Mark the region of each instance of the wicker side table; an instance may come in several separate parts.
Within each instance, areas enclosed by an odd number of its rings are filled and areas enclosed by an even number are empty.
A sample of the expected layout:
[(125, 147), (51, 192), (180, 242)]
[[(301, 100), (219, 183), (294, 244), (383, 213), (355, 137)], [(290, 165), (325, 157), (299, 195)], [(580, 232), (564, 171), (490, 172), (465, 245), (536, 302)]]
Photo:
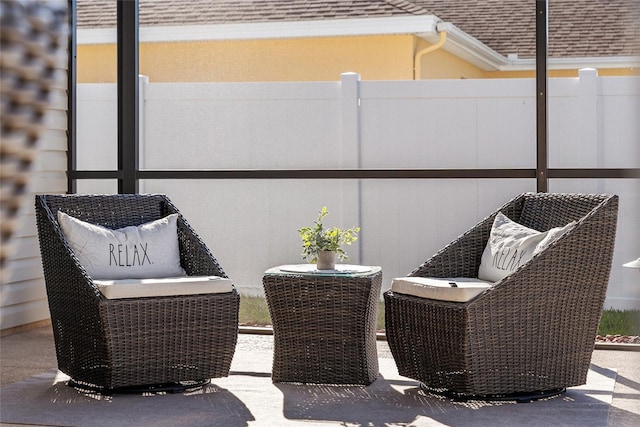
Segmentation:
[(381, 267), (343, 266), (339, 267), (354, 267), (355, 272), (298, 272), (287, 270), (286, 265), (267, 270), (263, 277), (263, 284), (274, 331), (274, 350), (272, 376), (272, 382), (289, 382), (352, 385), (370, 385), (378, 376), (378, 362), (376, 344), (376, 324), (382, 277)]

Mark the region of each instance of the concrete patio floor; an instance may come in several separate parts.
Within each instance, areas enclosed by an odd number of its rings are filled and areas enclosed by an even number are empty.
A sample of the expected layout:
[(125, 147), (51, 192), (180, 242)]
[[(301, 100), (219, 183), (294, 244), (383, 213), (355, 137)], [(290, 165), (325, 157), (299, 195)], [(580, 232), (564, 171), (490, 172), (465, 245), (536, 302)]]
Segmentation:
[[(419, 416), (412, 420), (413, 413), (405, 411), (406, 402), (402, 401), (408, 393), (416, 395), (416, 383), (397, 374), (395, 364), (385, 341), (378, 341), (378, 350), (381, 378), (369, 387), (363, 388), (350, 387), (304, 386), (285, 384), (271, 385), (270, 374), (273, 341), (272, 336), (241, 333), (229, 378), (214, 379), (211, 393), (226, 394), (226, 403), (239, 404), (247, 416), (233, 425), (262, 426), (383, 426), (510, 425), (507, 421), (520, 411), (525, 415), (533, 411), (537, 419), (523, 419), (522, 425), (585, 425), (640, 426), (640, 351), (595, 349), (592, 359), (592, 371), (612, 369), (616, 373), (612, 400), (608, 410), (608, 422), (593, 421), (589, 407), (601, 404), (579, 406), (577, 412), (563, 414), (563, 402), (571, 399), (570, 393), (559, 400), (552, 407), (540, 402), (501, 405), (480, 411), (461, 407), (451, 408), (450, 402), (428, 395), (422, 395), (416, 398), (432, 412), (440, 410), (441, 414), (435, 417)], [(7, 391), (27, 380), (31, 381), (34, 375), (46, 373), (53, 376), (56, 365), (51, 326), (45, 325), (39, 327), (14, 333), (0, 338), (0, 387), (10, 386)], [(190, 422), (189, 425), (223, 425), (219, 418), (211, 418), (206, 422)], [(0, 425), (5, 427), (16, 425), (44, 425), (48, 424), (5, 424), (2, 415), (2, 390), (0, 390)], [(252, 383), (267, 390), (267, 394), (252, 393)], [(387, 401), (375, 402), (380, 396), (391, 396)], [(184, 420), (176, 419), (174, 425), (184, 425)], [(391, 411), (386, 415), (380, 411)], [(113, 425), (119, 425), (114, 418)]]

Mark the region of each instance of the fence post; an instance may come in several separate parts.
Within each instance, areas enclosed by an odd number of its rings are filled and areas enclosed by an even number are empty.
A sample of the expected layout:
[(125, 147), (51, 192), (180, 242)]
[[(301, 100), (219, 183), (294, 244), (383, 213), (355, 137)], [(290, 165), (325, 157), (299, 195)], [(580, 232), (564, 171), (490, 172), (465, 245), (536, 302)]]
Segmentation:
[(599, 121), (597, 92), (598, 78), (597, 70), (592, 68), (584, 68), (579, 70), (579, 88), (578, 92), (579, 102), (580, 132), (581, 145), (584, 149), (582, 155), (582, 161), (580, 167), (586, 167), (591, 168), (603, 166), (603, 155), (602, 138), (599, 137)]
[[(138, 165), (137, 170), (145, 169), (145, 154), (146, 146), (145, 139), (146, 119), (145, 121), (146, 114), (145, 110), (146, 102), (146, 89), (149, 82), (149, 77), (141, 74), (138, 75), (138, 89), (139, 93), (138, 100), (138, 105), (139, 129), (138, 133), (139, 137), (138, 144)], [(138, 181), (138, 190), (140, 193), (144, 193), (144, 181)]]
[(360, 100), (359, 95), (360, 75), (352, 72), (341, 73), (341, 122), (342, 144), (342, 168), (356, 168), (360, 166), (360, 116), (359, 112)]
[[(360, 75), (352, 72), (341, 73), (341, 105), (342, 169), (354, 169), (361, 167), (360, 96)], [(362, 184), (360, 179), (354, 181), (350, 180), (343, 181), (343, 198), (342, 203), (344, 224), (347, 228), (350, 224), (362, 225)], [(358, 254), (350, 254), (350, 259), (356, 263), (363, 263), (363, 243), (361, 234), (358, 244)]]

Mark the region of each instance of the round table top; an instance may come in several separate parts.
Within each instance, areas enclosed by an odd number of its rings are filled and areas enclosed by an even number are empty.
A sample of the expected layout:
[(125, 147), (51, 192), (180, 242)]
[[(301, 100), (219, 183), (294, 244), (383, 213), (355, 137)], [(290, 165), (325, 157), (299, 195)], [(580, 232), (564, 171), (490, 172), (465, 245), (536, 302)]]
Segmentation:
[(315, 275), (364, 275), (376, 273), (382, 269), (378, 266), (368, 266), (345, 264), (336, 264), (335, 269), (331, 270), (318, 270), (316, 264), (291, 264), (289, 265), (283, 265), (271, 268), (266, 271), (265, 274), (292, 274)]

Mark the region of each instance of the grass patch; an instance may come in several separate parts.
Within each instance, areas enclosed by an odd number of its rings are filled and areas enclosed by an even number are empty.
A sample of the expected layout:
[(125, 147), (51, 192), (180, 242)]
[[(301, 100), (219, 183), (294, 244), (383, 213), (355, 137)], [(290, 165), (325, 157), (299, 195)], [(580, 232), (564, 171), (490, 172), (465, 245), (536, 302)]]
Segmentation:
[[(636, 336), (640, 335), (640, 310), (603, 310), (602, 317), (598, 330), (598, 335), (615, 335)], [(265, 297), (241, 295), (239, 321), (240, 325), (253, 326), (264, 326), (271, 325), (271, 321)], [(385, 330), (384, 302), (380, 302), (379, 306), (377, 322), (377, 330)]]
[(241, 295), (240, 301), (239, 318), (239, 324), (245, 326), (262, 326), (271, 325), (271, 321), (265, 297)]
[(385, 303), (381, 302), (379, 304), (377, 320), (377, 330), (380, 331), (384, 331), (385, 329), (385, 313), (384, 304)]
[(640, 310), (615, 310), (612, 309), (603, 311), (601, 321), (598, 330), (598, 334), (603, 336), (610, 335), (639, 336), (640, 334)]

